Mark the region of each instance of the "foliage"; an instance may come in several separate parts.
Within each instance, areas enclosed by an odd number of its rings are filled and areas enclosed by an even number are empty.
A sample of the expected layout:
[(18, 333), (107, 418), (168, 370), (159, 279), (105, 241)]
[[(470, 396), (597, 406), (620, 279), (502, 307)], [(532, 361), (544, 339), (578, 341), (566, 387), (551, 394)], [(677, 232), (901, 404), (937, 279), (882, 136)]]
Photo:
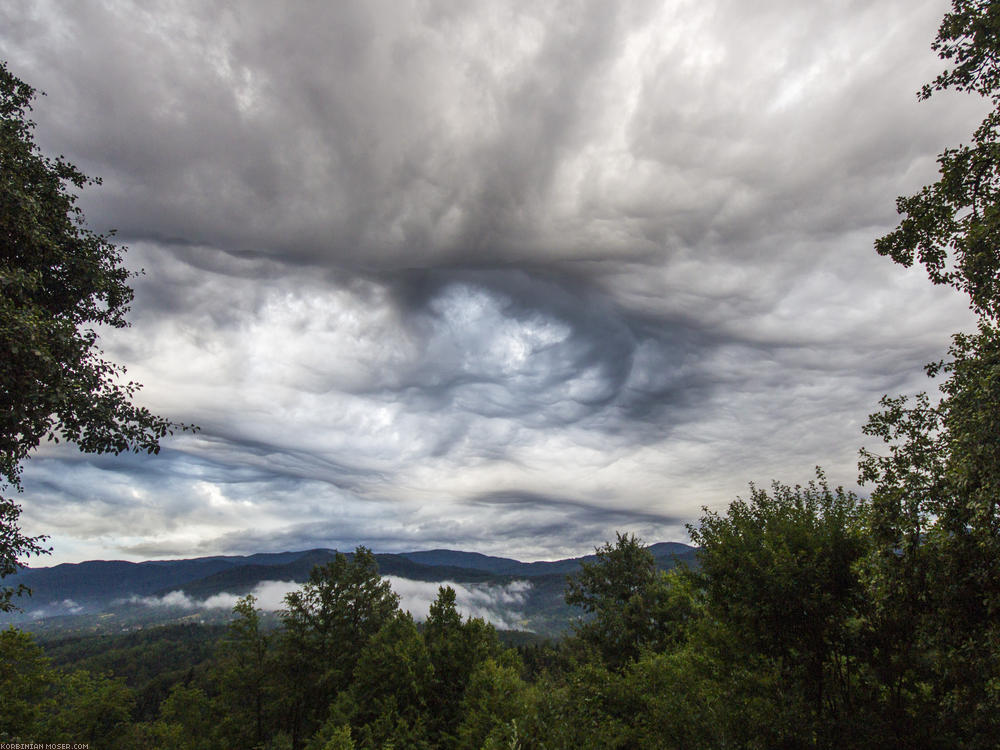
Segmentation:
[(98, 675), (82, 670), (77, 670), (61, 677), (57, 682), (56, 708), (43, 725), (40, 735), (50, 742), (85, 742), (94, 747), (109, 747), (125, 732), (130, 722), (133, 703), (133, 695), (120, 678)]
[(132, 292), (127, 283), (130, 273), (122, 264), (122, 251), (103, 235), (95, 234), (84, 227), (84, 218), (68, 185), (78, 190), (96, 183), (60, 157), (54, 160), (42, 156), (32, 136), (33, 123), (26, 119), (36, 90), (15, 76), (0, 62), (0, 220), (3, 228), (0, 255), (0, 394), (4, 403), (0, 415), (0, 477), (17, 487), (21, 463), (46, 435), (74, 442), (85, 452), (159, 451), (159, 439), (167, 435), (173, 424), (130, 402), (139, 385), (130, 382), (120, 386), (115, 380), (125, 369), (103, 359), (96, 345), (96, 326), (124, 327)]
[(490, 658), (477, 664), (474, 670), (468, 677), (462, 701), (462, 722), (457, 731), (456, 747), (465, 750), (476, 750), (485, 746), (500, 746), (504, 743), (516, 742), (519, 721), (523, 722), (527, 710), (526, 695), (528, 686), (521, 677), (520, 665), (513, 652), (509, 651), (498, 659)]
[[(842, 652), (846, 647), (848, 621), (857, 604), (860, 593), (853, 567), (865, 548), (859, 522), (858, 497), (839, 488), (831, 491), (821, 471), (816, 481), (792, 488), (775, 482), (770, 493), (752, 485), (750, 499), (731, 502), (725, 515), (706, 511), (699, 525), (690, 529), (691, 538), (699, 545), (700, 575), (704, 583), (706, 603), (710, 616), (730, 627), (733, 637), (743, 640), (749, 650), (792, 661), (806, 654), (821, 654), (828, 648)], [(811, 664), (810, 681), (815, 685), (822, 685), (821, 664)]]
[(940, 179), (913, 196), (897, 199), (897, 210), (904, 216), (898, 228), (877, 241), (875, 250), (908, 267), (916, 260), (924, 265), (933, 283), (948, 284), (968, 293), (973, 310), (995, 320), (1000, 312), (1000, 162), (1000, 110), (1000, 6), (991, 0), (953, 0), (951, 12), (945, 15), (933, 47), (944, 60), (955, 63), (920, 91), (921, 99), (946, 89), (977, 93), (991, 100), (994, 108), (975, 131), (971, 145), (945, 150), (939, 158)]
[(681, 578), (657, 570), (653, 556), (641, 541), (632, 535), (618, 533), (615, 544), (607, 543), (595, 550), (597, 559), (594, 563), (583, 563), (581, 573), (567, 581), (566, 603), (581, 607), (590, 617), (575, 624), (576, 635), (584, 642), (598, 649), (609, 666), (618, 669), (637, 659), (643, 647), (661, 648), (675, 641), (684, 620), (690, 613), (689, 602), (677, 593)]
[(213, 736), (218, 725), (218, 710), (202, 688), (190, 685), (179, 684), (174, 687), (161, 707), (157, 728), (164, 738), (169, 738), (171, 747), (181, 750), (211, 750), (217, 745), (213, 741)]
[(114, 636), (75, 636), (44, 642), (45, 650), (53, 665), (65, 671), (82, 669), (99, 674), (112, 673), (121, 678), (133, 691), (135, 698), (134, 718), (141, 721), (153, 721), (157, 716), (161, 704), (176, 684), (190, 681), (206, 672), (217, 649), (217, 642), (224, 631), (217, 627), (187, 624), (150, 628)]
[[(25, 536), (21, 531), (18, 523), (21, 510), (20, 506), (11, 499), (0, 496), (0, 579), (15, 573), (25, 565), (27, 556), (43, 554), (49, 551), (42, 546), (43, 536), (31, 537)], [(12, 598), (31, 592), (24, 584), (20, 584), (15, 588), (0, 585), (0, 613), (16, 609)], [(4, 486), (0, 482), (0, 490)]]
[(872, 416), (864, 432), (883, 441), (886, 453), (862, 451), (861, 479), (873, 488), (869, 524), (874, 546), (863, 570), (873, 604), (873, 624), (878, 644), (880, 681), (891, 686), (893, 726), (903, 727), (919, 716), (928, 727), (924, 733), (952, 746), (986, 747), (1000, 727), (1000, 446), (1000, 281), (1000, 3), (977, 0), (954, 0), (940, 27), (934, 48), (951, 66), (921, 90), (922, 99), (946, 89), (976, 93), (989, 100), (993, 108), (974, 133), (971, 145), (946, 150), (939, 159), (940, 179), (917, 195), (897, 201), (902, 218), (898, 229), (877, 241), (876, 250), (907, 266), (919, 259), (934, 283), (946, 283), (966, 293), (979, 322), (975, 333), (954, 335), (948, 359), (928, 366), (930, 376), (944, 376), (938, 403), (925, 396), (883, 399), (883, 410)]
[(265, 708), (271, 670), (268, 636), (261, 631), (260, 612), (256, 607), (255, 597), (248, 595), (237, 602), (233, 609), (234, 618), (221, 645), (217, 669), (219, 676), (221, 700), (225, 706), (220, 731), (234, 747), (258, 747), (264, 742)]
[(283, 628), (277, 657), (280, 670), (290, 678), (282, 697), (288, 704), (284, 712), (289, 718), (289, 730), (296, 745), (301, 733), (311, 734), (342, 686), (348, 682), (365, 646), (398, 611), (398, 597), (380, 576), (374, 555), (366, 547), (358, 547), (351, 559), (339, 552), (329, 564), (314, 568), (307, 583), (301, 589), (286, 595), (286, 608), (281, 614)]
[[(88, 453), (158, 452), (160, 440), (178, 426), (132, 403), (139, 384), (120, 381), (124, 368), (105, 359), (97, 346), (98, 326), (123, 327), (133, 294), (127, 282), (131, 274), (122, 264), (122, 251), (109, 237), (88, 231), (74, 191), (96, 183), (60, 157), (54, 160), (42, 155), (33, 138), (33, 123), (27, 119), (36, 90), (13, 75), (0, 61), (0, 491), (9, 486), (20, 489), (21, 464), (44, 438), (70, 441)], [(17, 528), (18, 508), (8, 500), (1, 500), (0, 511), (0, 577), (21, 565), (23, 556), (41, 552), (41, 537), (24, 537)], [(0, 594), (0, 608), (10, 608), (10, 591)]]
[(450, 587), (439, 587), (438, 596), (431, 605), (423, 633), (433, 670), (427, 698), (430, 718), (429, 726), (431, 735), (440, 746), (448, 746), (455, 741), (455, 733), (464, 716), (463, 700), (474, 669), (488, 659), (499, 657), (500, 646), (495, 629), (482, 619), (470, 619), (463, 621), (457, 610), (455, 590)]
[(80, 670), (67, 673), (52, 669), (49, 659), (29, 635), (9, 628), (0, 634), (0, 741), (30, 742), (43, 741), (51, 743), (85, 742), (102, 747), (116, 747), (128, 731), (133, 700), (131, 692), (121, 680)]
[[(732, 502), (724, 515), (706, 511), (698, 526), (689, 528), (692, 540), (699, 544), (700, 577), (715, 651), (725, 664), (756, 664), (765, 684), (776, 679), (799, 703), (774, 706), (775, 717), (787, 717), (786, 723), (797, 736), (808, 731), (818, 737), (838, 735), (856, 712), (855, 697), (863, 678), (858, 665), (859, 635), (862, 594), (855, 567), (867, 548), (862, 531), (859, 498), (841, 488), (830, 489), (822, 472), (817, 468), (817, 479), (804, 486), (791, 487), (774, 482), (770, 492), (751, 486), (751, 497)], [(771, 741), (786, 742), (778, 732)]]
[(43, 717), (49, 712), (51, 705), (51, 686), (53, 678), (48, 659), (28, 634), (10, 628), (0, 633), (0, 741), (8, 741), (29, 737)]
[(350, 691), (355, 708), (352, 719), (362, 729), (375, 723), (380, 715), (393, 712), (410, 726), (421, 723), (426, 711), (428, 694), (432, 683), (433, 667), (425, 644), (417, 630), (411, 615), (407, 612), (397, 614), (384, 625), (365, 647), (354, 670)]
[(333, 724), (328, 722), (311, 738), (305, 750), (354, 750), (356, 746), (353, 740), (350, 726)]

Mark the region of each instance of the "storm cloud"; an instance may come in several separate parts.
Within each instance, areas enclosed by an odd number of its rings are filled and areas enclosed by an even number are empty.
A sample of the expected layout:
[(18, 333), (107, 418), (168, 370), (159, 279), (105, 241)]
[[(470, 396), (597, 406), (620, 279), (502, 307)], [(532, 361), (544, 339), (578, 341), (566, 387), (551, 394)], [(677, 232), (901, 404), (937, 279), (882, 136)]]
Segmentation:
[(14, 2), (0, 9), (0, 41), (11, 70), (46, 93), (33, 112), (39, 143), (105, 180), (80, 198), (93, 229), (116, 229), (137, 276), (131, 328), (102, 334), (102, 347), (144, 385), (142, 404), (202, 430), (169, 439), (159, 457), (91, 457), (47, 444), (27, 465), (23, 500), (25, 529), (52, 534), (57, 561), (102, 557), (137, 558), (366, 544), (381, 551), (447, 546), (528, 558), (579, 555), (625, 528), (651, 541), (681, 540), (702, 506), (721, 507), (752, 482), (803, 481), (822, 463), (833, 481), (853, 485), (861, 425), (881, 394), (927, 389), (920, 365), (942, 355), (950, 333), (971, 324), (962, 299), (875, 255), (871, 242), (895, 224), (894, 199), (935, 178), (935, 154), (969, 136), (984, 107), (972, 98), (946, 94), (918, 104), (914, 92), (942, 66), (928, 47), (948, 2), (901, 0), (870, 2), (498, 2), (103, 3)]

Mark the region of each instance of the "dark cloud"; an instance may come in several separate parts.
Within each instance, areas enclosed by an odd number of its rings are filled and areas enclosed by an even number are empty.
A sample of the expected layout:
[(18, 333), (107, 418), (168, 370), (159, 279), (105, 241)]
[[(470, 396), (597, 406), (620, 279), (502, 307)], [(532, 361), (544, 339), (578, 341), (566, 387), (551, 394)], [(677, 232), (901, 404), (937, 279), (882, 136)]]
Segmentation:
[(941, 67), (928, 46), (946, 2), (825, 3), (655, 2), (457, 3), (431, 2), (171, 3), (9, 3), (0, 10), (0, 38), (12, 70), (48, 93), (36, 106), (39, 142), (105, 180), (81, 199), (94, 229), (117, 228), (138, 276), (132, 328), (103, 335), (105, 350), (145, 386), (143, 404), (203, 430), (171, 440), (160, 457), (81, 458), (47, 446), (28, 467), (25, 518), (29, 530), (51, 531), (64, 556), (170, 555), (364, 543), (383, 550), (446, 545), (542, 557), (583, 552), (625, 526), (650, 539), (684, 539), (683, 522), (734, 497), (749, 481), (803, 480), (817, 463), (850, 485), (861, 425), (881, 393), (925, 387), (918, 367), (943, 351), (948, 333), (970, 322), (961, 301), (875, 256), (871, 241), (894, 223), (893, 199), (933, 178), (936, 152), (967, 137), (982, 108), (976, 101), (945, 95), (918, 105), (913, 93)]
[[(531, 492), (510, 491), (487, 493), (471, 500), (471, 504), (489, 507), (505, 507), (528, 510), (552, 509), (573, 517), (576, 522), (591, 525), (598, 524), (604, 527), (612, 526), (616, 523), (627, 525), (642, 522), (661, 525), (679, 525), (688, 519), (663, 513), (647, 512), (637, 512), (633, 510), (589, 505), (576, 500), (559, 497), (546, 496)], [(554, 533), (560, 529), (551, 529)]]

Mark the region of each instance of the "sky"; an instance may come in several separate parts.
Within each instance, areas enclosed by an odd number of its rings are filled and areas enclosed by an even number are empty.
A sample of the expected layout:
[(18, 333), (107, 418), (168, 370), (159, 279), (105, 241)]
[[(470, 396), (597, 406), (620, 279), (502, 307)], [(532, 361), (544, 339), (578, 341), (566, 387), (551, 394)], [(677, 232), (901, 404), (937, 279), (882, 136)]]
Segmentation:
[(103, 558), (134, 560), (364, 545), (383, 552), (449, 547), (530, 560), (582, 555), (623, 529), (650, 541), (688, 541), (685, 525), (747, 493), (749, 483), (805, 483), (820, 464), (833, 484), (855, 487), (862, 426), (882, 395), (933, 389), (921, 366), (944, 355), (951, 332), (972, 326), (964, 299), (874, 253), (873, 240), (896, 226), (895, 199), (935, 179), (937, 153), (968, 138), (986, 108), (977, 98), (949, 92), (919, 103), (915, 92), (944, 67), (929, 47), (948, 1), (646, 0), (528, 2), (435, 0), (239, 3), (11, 0), (0, 5), (0, 53), (15, 74), (47, 94), (35, 103), (36, 141), (102, 181), (79, 198), (92, 230), (115, 230), (136, 277), (130, 329), (101, 331), (102, 350), (143, 384), (139, 403), (200, 430), (166, 439), (159, 456), (93, 456), (45, 443), (26, 464), (22, 502), (24, 532), (49, 534), (54, 551), (35, 565)]

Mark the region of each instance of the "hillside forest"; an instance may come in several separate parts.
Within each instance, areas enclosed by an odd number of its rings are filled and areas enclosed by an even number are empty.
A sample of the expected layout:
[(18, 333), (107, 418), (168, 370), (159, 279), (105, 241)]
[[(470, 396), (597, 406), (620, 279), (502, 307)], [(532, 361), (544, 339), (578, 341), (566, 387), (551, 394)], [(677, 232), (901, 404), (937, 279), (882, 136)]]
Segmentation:
[[(70, 640), (42, 645), (15, 628), (0, 633), (0, 742), (78, 742), (97, 748), (229, 749), (478, 748), (995, 748), (1000, 734), (1000, 220), (1000, 1), (954, 0), (933, 45), (948, 67), (918, 94), (925, 99), (946, 88), (984, 97), (993, 107), (967, 143), (941, 153), (939, 181), (897, 201), (901, 223), (874, 248), (903, 266), (923, 265), (930, 280), (966, 295), (978, 322), (974, 330), (954, 335), (946, 355), (926, 367), (939, 393), (885, 397), (862, 431), (874, 443), (859, 454), (859, 495), (830, 485), (821, 470), (805, 485), (753, 486), (723, 512), (706, 511), (689, 529), (698, 562), (661, 572), (641, 541), (625, 533), (607, 542), (566, 586), (565, 599), (582, 613), (572, 632), (558, 641), (505, 644), (488, 622), (459, 615), (453, 590), (443, 586), (424, 623), (404, 611), (365, 547), (314, 569), (308, 582), (287, 597), (276, 628), (264, 628), (253, 597), (241, 599), (225, 629), (175, 627), (136, 633), (109, 641)], [(30, 91), (5, 70), (4, 123), (19, 118)], [(6, 501), (6, 556), (28, 553), (41, 542), (17, 535), (16, 506)], [(171, 425), (135, 413), (138, 435), (163, 436)], [(30, 441), (5, 453), (8, 480), (31, 448)], [(125, 449), (130, 444), (101, 443), (98, 430), (92, 449)], [(31, 272), (17, 282), (28, 290)]]

